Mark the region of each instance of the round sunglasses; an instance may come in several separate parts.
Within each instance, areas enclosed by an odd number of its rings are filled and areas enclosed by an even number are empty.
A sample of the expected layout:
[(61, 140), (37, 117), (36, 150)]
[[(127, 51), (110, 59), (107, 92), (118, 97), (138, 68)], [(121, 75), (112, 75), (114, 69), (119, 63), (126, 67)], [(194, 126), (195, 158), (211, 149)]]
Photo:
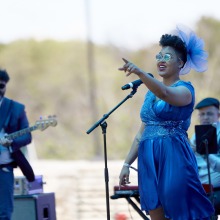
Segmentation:
[(163, 55), (165, 56), (162, 56), (162, 53), (161, 55), (160, 53), (156, 55), (156, 59), (157, 61), (161, 61), (164, 60), (166, 62), (170, 61), (172, 59), (172, 55), (167, 53)]

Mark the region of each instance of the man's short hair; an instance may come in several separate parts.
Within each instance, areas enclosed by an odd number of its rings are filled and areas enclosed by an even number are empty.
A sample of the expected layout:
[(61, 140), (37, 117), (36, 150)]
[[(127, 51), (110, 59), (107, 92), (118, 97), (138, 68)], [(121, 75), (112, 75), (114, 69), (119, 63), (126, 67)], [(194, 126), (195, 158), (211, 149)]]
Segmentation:
[(7, 83), (10, 79), (10, 78), (6, 70), (2, 69), (0, 69), (0, 80), (1, 80)]
[(198, 109), (209, 106), (214, 106), (219, 109), (219, 100), (214, 98), (209, 97), (207, 98), (206, 98), (200, 101), (195, 107), (195, 109)]

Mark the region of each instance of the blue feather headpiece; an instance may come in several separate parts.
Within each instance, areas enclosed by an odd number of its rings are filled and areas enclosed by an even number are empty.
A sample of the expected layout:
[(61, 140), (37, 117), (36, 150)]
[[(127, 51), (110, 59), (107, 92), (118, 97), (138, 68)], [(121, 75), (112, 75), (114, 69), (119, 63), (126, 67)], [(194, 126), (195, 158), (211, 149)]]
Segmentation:
[(207, 70), (208, 68), (208, 61), (207, 63), (208, 53), (203, 49), (204, 47), (204, 41), (200, 38), (190, 29), (189, 28), (182, 25), (177, 25), (176, 29), (175, 29), (173, 34), (179, 36), (185, 44), (187, 49), (187, 61), (184, 66), (180, 71), (180, 75), (183, 75), (189, 73), (191, 69), (193, 69), (198, 72), (203, 72)]

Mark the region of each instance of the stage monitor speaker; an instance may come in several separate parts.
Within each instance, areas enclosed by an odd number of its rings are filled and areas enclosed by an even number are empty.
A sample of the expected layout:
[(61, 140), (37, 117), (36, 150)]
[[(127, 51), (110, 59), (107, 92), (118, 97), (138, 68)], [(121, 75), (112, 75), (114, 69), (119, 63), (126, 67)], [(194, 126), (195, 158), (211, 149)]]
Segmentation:
[(41, 193), (43, 194), (23, 195), (14, 195), (14, 209), (12, 217), (12, 220), (56, 220), (55, 201), (55, 197), (54, 193)]

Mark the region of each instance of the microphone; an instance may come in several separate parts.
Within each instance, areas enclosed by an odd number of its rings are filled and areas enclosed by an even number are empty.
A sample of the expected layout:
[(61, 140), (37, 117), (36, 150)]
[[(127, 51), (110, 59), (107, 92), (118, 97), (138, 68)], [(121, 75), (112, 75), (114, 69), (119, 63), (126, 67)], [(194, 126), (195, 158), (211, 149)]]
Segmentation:
[(136, 88), (140, 86), (143, 82), (139, 79), (140, 80), (136, 80), (125, 85), (121, 87), (122, 90), (126, 90), (131, 88), (136, 87)]
[[(121, 87), (122, 90), (126, 90), (132, 88), (138, 88), (143, 82), (139, 79), (137, 80), (136, 80), (125, 85)], [(154, 78), (154, 76), (150, 73), (147, 74)]]

